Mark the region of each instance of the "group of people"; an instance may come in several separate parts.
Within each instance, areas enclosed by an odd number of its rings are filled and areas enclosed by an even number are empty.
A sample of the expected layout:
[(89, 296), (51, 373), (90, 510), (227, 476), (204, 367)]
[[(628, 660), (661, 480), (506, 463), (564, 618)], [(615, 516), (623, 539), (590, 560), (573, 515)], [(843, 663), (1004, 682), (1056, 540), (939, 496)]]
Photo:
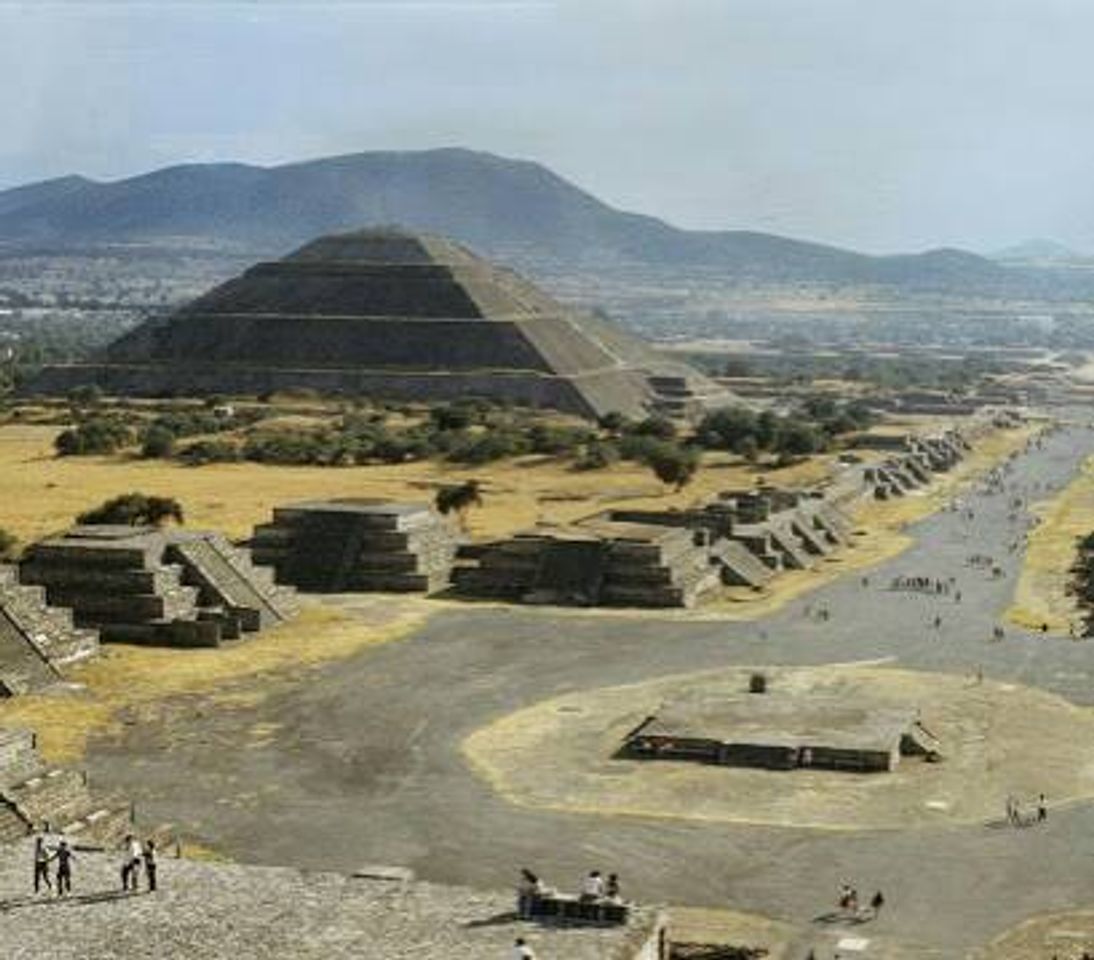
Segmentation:
[[(43, 888), (59, 897), (72, 893), (73, 864), (76, 858), (73, 847), (64, 836), (54, 834), (48, 824), (43, 824), (41, 831), (34, 838), (34, 862), (33, 887), (35, 894), (39, 894)], [(122, 891), (135, 893), (139, 888), (139, 880), (143, 871), (149, 893), (157, 890), (157, 850), (155, 841), (149, 837), (143, 844), (131, 833), (123, 840), (120, 873)], [(51, 880), (51, 867), (55, 863), (55, 871)]]
[(1047, 802), (1045, 794), (1041, 793), (1038, 797), (1032, 816), (1028, 816), (1024, 813), (1021, 801), (1012, 795), (1008, 795), (1005, 804), (1005, 813), (1007, 822), (1013, 826), (1028, 826), (1034, 823), (1043, 823), (1047, 821), (1048, 811)]
[[(840, 886), (837, 903), (840, 910), (856, 916), (862, 916), (862, 911), (857, 890), (851, 885), (845, 883)], [(871, 898), (868, 905), (869, 916), (875, 918), (879, 915), (885, 902), (884, 894), (879, 889)]]
[[(577, 897), (584, 902), (596, 902), (607, 901), (615, 903), (622, 902), (620, 885), (617, 873), (611, 873), (605, 878), (600, 871), (595, 869), (583, 878)], [(558, 891), (550, 887), (536, 874), (527, 868), (521, 868), (517, 891), (518, 914), (523, 919), (531, 919), (535, 900), (558, 896)]]
[(897, 576), (891, 582), (889, 589), (921, 592), (939, 595), (949, 595), (956, 582), (955, 578), (951, 576), (948, 580), (927, 576)]

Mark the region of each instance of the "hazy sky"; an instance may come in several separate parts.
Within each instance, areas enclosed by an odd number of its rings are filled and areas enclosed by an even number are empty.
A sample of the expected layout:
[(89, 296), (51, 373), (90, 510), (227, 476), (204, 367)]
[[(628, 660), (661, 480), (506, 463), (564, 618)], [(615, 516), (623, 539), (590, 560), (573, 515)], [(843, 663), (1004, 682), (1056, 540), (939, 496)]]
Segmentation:
[(687, 226), (759, 229), (879, 251), (953, 244), (987, 250), (1036, 236), (1094, 249), (1094, 0), (439, 0), (107, 2), (0, 2), (0, 187), (70, 172), (111, 179), (182, 161), (227, 160), (274, 163), (334, 153), (460, 145), (540, 161), (609, 202)]

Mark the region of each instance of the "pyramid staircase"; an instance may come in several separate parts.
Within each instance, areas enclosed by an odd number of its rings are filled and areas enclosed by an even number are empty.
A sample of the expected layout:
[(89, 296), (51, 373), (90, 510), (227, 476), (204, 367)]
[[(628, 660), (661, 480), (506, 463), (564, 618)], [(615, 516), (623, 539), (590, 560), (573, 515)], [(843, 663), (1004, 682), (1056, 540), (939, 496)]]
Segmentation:
[(221, 534), (142, 527), (84, 526), (35, 544), (26, 551), (19, 570), (23, 580), (43, 586), (50, 602), (72, 607), (77, 625), (97, 628), (104, 640), (170, 646), (208, 646), (280, 623), (297, 612), (293, 590), (274, 584), (272, 572), (252, 565), (248, 552), (234, 547)]
[(48, 823), (53, 831), (62, 833), (74, 844), (90, 846), (113, 846), (129, 831), (132, 820), (132, 807), (127, 799), (116, 793), (103, 793), (92, 789), (86, 774), (77, 770), (51, 766), (43, 761), (37, 751), (34, 735), (31, 731), (0, 728), (0, 843), (19, 841)]
[(75, 627), (71, 610), (47, 605), (45, 591), (40, 587), (20, 583), (16, 566), (0, 565), (0, 695), (16, 695), (42, 689), (60, 680), (63, 666), (93, 655), (98, 651), (98, 637), (96, 632)]

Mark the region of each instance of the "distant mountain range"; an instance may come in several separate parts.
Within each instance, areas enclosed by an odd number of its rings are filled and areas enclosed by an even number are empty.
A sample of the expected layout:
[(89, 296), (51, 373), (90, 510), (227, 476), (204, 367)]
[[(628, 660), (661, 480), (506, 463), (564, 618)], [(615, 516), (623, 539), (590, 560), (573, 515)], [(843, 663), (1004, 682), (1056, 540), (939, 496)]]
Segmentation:
[(1076, 251), (1057, 241), (1041, 238), (1027, 240), (990, 253), (989, 258), (1001, 263), (1024, 264), (1066, 265), (1091, 260), (1088, 255)]
[(377, 224), (393, 224), (450, 235), (484, 254), (514, 260), (590, 268), (630, 264), (715, 272), (726, 278), (785, 283), (880, 284), (932, 289), (1009, 287), (1017, 280), (1014, 268), (955, 248), (882, 258), (759, 232), (681, 230), (653, 217), (616, 210), (541, 165), (463, 149), (444, 149), (415, 152), (370, 152), (271, 167), (228, 163), (175, 166), (110, 183), (71, 175), (0, 192), (0, 244), (16, 248), (129, 244), (188, 247), (212, 246), (262, 254), (280, 254), (319, 234)]

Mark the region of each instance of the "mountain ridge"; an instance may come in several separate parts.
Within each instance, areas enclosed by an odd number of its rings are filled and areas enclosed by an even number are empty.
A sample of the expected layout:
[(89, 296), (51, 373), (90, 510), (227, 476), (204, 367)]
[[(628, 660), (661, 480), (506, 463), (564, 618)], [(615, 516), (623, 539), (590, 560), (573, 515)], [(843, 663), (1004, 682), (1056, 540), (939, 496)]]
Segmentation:
[(371, 151), (265, 166), (229, 162), (177, 164), (110, 182), (72, 175), (0, 191), (0, 241), (10, 245), (145, 243), (219, 243), (278, 255), (316, 235), (388, 223), (448, 235), (490, 256), (519, 256), (581, 266), (642, 264), (721, 271), (730, 277), (844, 283), (931, 284), (966, 279), (991, 285), (1008, 281), (1009, 268), (967, 251), (942, 248), (907, 254), (874, 256), (834, 246), (749, 230), (684, 230), (650, 215), (616, 209), (537, 162), (450, 147), (420, 151)]

